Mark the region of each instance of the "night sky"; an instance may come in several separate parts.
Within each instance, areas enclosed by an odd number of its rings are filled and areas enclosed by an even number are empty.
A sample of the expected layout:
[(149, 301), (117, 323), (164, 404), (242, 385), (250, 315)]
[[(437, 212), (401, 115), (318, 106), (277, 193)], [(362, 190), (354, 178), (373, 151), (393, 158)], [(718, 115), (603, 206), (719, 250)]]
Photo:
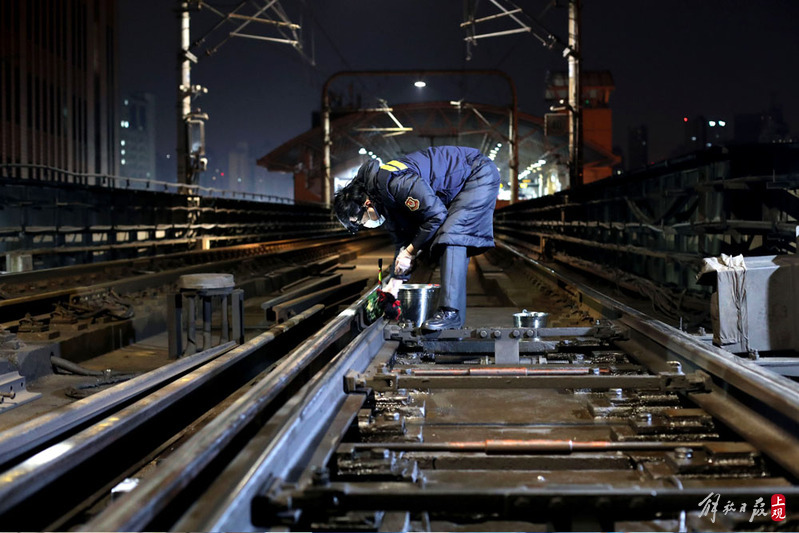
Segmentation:
[[(239, 142), (247, 142), (257, 158), (311, 127), (311, 113), (320, 107), (322, 83), (339, 70), (499, 68), (515, 78), (521, 111), (541, 116), (547, 111), (544, 95), (546, 71), (567, 69), (560, 47), (550, 51), (527, 33), (481, 40), (467, 62), (462, 28), (462, 0), (281, 0), (292, 21), (301, 23), (308, 53), (315, 53), (316, 66), (311, 66), (287, 45), (232, 38), (214, 55), (202, 58), (192, 71), (192, 82), (204, 85), (210, 92), (194, 103), (211, 116), (207, 124), (207, 146), (213, 167), (226, 165), (228, 152)], [(682, 117), (699, 115), (732, 122), (735, 114), (766, 111), (774, 102), (780, 106), (795, 138), (799, 129), (799, 73), (796, 68), (799, 45), (799, 0), (583, 0), (583, 54), (585, 70), (610, 70), (617, 86), (611, 98), (614, 122), (614, 143), (626, 152), (628, 127), (644, 124), (649, 128), (650, 161), (667, 158), (682, 141)], [(177, 20), (172, 0), (120, 0), (120, 92), (147, 91), (157, 95), (159, 157), (175, 153), (175, 129)], [(425, 99), (465, 99), (503, 105), (509, 101), (505, 86), (489, 79), (433, 80), (421, 91), (412, 87), (410, 80), (396, 78), (368, 82), (354, 81), (354, 90), (363, 92), (364, 104), (373, 104), (376, 97), (388, 97), (391, 104)], [(540, 18), (549, 29), (565, 41), (567, 34), (567, 8), (554, 6)], [(193, 39), (219, 19), (203, 11), (192, 16)], [(528, 13), (539, 15), (549, 0), (517, 1)], [(221, 9), (239, 4), (233, 0), (210, 2)], [(483, 0), (479, 14), (496, 12)], [(208, 39), (214, 44), (225, 35), (220, 32)]]

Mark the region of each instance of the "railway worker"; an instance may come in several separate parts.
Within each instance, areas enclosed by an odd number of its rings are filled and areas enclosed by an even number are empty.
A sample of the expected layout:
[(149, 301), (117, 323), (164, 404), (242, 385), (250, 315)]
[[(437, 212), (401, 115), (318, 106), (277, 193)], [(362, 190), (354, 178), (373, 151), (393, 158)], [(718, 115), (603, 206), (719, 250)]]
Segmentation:
[(464, 324), (466, 308), (466, 277), (469, 258), (493, 247), (493, 215), (500, 182), (499, 172), (493, 161), (476, 149), (456, 146), (442, 146), (411, 153), (383, 164), (373, 160), (362, 165), (353, 180), (335, 195), (334, 211), (342, 225), (353, 233), (362, 228), (385, 227), (393, 239), (396, 249), (393, 267), (394, 281), (387, 290), (396, 296), (399, 286), (396, 280), (407, 281), (418, 256), (423, 253), (440, 262), (441, 286), (438, 310), (421, 327), (430, 331), (459, 328)]

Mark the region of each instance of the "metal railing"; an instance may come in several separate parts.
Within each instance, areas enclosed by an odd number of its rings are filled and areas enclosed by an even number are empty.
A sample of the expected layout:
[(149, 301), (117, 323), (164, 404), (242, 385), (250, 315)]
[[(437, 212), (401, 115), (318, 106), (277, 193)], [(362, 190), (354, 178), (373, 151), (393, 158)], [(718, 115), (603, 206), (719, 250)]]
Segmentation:
[(29, 180), (58, 184), (63, 184), (67, 183), (89, 187), (102, 187), (106, 188), (144, 190), (199, 196), (213, 197), (288, 204), (295, 204), (294, 199), (275, 195), (238, 191), (172, 182), (106, 174), (88, 173), (78, 173), (44, 165), (28, 164), (0, 164), (0, 178), (8, 179)]

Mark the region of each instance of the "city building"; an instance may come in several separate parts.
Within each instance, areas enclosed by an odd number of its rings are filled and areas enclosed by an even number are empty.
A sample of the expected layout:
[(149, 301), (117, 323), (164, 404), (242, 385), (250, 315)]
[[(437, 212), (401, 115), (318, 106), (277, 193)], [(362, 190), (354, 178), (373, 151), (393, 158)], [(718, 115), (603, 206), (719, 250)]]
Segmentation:
[(239, 191), (252, 190), (255, 164), (255, 159), (251, 157), (248, 143), (244, 142), (239, 142), (234, 150), (229, 151), (228, 156), (228, 172), (230, 177), (229, 186), (231, 190)]
[(646, 125), (640, 125), (635, 127), (629, 128), (628, 133), (628, 149), (626, 165), (626, 170), (633, 170), (644, 167), (649, 163), (648, 129)]
[[(612, 174), (614, 165), (620, 160), (613, 152), (612, 139), (612, 112), (609, 101), (611, 93), (616, 88), (610, 71), (588, 71), (581, 74), (581, 112), (583, 128), (583, 140), (586, 145), (590, 145), (601, 151), (605, 157), (601, 160), (590, 161), (584, 158), (583, 163), (583, 182), (588, 183), (608, 177)], [(546, 101), (556, 108), (563, 108), (568, 101), (569, 78), (567, 72), (551, 72), (547, 75), (545, 97)], [(568, 134), (568, 112), (564, 109), (546, 117), (547, 121), (561, 122), (563, 126), (555, 129), (554, 135)]]
[(72, 179), (72, 174), (115, 174), (119, 173), (116, 99), (117, 91), (117, 5), (115, 0), (2, 0), (0, 7), (0, 164), (15, 166), (4, 171), (7, 176), (39, 178), (61, 172), (60, 179)]
[(683, 129), (683, 142), (671, 152), (670, 157), (675, 158), (716, 146), (724, 146), (729, 144), (733, 141), (732, 134), (732, 123), (726, 118), (702, 114), (691, 117), (686, 116), (682, 117)]
[(120, 110), (119, 150), (120, 176), (145, 179), (156, 179), (156, 133), (155, 124), (156, 120), (155, 97), (149, 93), (134, 93), (123, 98)]
[(739, 144), (750, 143), (762, 143), (791, 142), (789, 125), (784, 120), (782, 107), (774, 103), (768, 109), (759, 113), (736, 114), (734, 118), (734, 141)]

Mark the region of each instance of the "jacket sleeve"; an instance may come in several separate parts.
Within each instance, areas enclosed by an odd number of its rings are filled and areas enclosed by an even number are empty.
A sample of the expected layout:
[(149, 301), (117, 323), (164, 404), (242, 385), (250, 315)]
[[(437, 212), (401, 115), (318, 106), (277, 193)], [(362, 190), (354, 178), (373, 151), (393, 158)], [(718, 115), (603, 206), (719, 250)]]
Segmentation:
[(410, 243), (413, 245), (414, 250), (418, 250), (433, 237), (446, 218), (447, 210), (444, 204), (425, 180), (414, 174), (407, 174), (392, 180), (394, 187), (393, 193), (397, 201), (406, 212), (407, 217), (416, 222), (418, 228)]

